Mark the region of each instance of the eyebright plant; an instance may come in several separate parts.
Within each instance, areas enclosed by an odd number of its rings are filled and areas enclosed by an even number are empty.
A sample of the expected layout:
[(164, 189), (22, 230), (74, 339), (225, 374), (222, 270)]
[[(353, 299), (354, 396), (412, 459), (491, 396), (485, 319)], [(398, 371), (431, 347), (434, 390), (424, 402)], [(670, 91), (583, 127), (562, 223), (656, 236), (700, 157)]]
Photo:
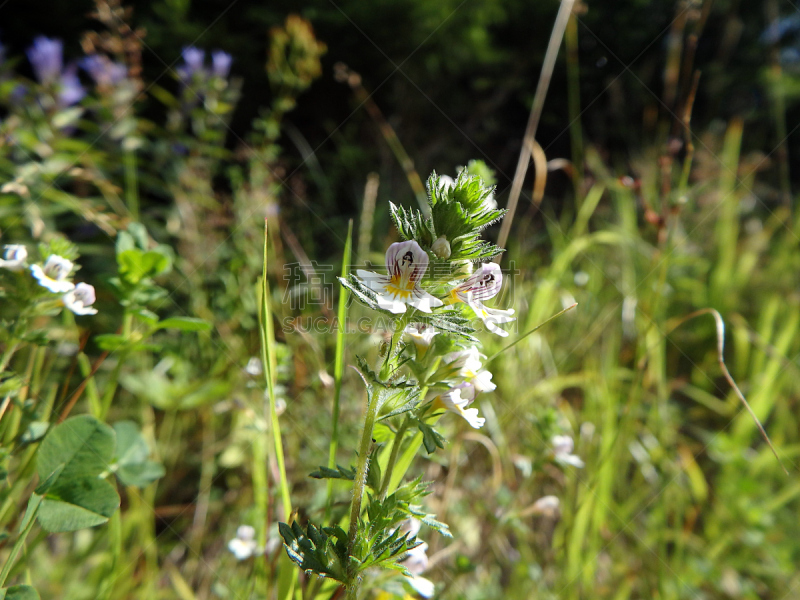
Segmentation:
[[(485, 306), (501, 291), (503, 277), (499, 265), (490, 261), (504, 250), (480, 238), (482, 230), (501, 219), (505, 211), (496, 207), (493, 191), (479, 176), (463, 170), (455, 180), (432, 174), (428, 181), (428, 211), (411, 210), (391, 204), (391, 214), (402, 241), (391, 244), (386, 252), (386, 273), (360, 270), (339, 282), (362, 303), (388, 319), (392, 333), (375, 366), (363, 357), (357, 357), (357, 369), (367, 389), (367, 406), (364, 425), (354, 467), (320, 467), (311, 477), (352, 480), (353, 489), (348, 532), (336, 521), (322, 526), (281, 523), (279, 528), (289, 557), (307, 573), (336, 580), (345, 586), (348, 598), (354, 599), (366, 569), (380, 567), (401, 573), (409, 590), (430, 598), (434, 592), (433, 584), (420, 574), (427, 567), (426, 544), (417, 537), (422, 524), (450, 537), (449, 527), (424, 511), (419, 501), (430, 492), (420, 478), (404, 482), (405, 468), (422, 445), (428, 454), (444, 447), (445, 437), (435, 428), (440, 417), (448, 412), (457, 414), (476, 430), (486, 422), (472, 405), (478, 395), (495, 390), (491, 372), (483, 368), (485, 357), (480, 351), (475, 325), (483, 323), (489, 331), (502, 336), (509, 335), (499, 325), (513, 321), (513, 309), (503, 310)], [(375, 438), (388, 443), (375, 444)]]

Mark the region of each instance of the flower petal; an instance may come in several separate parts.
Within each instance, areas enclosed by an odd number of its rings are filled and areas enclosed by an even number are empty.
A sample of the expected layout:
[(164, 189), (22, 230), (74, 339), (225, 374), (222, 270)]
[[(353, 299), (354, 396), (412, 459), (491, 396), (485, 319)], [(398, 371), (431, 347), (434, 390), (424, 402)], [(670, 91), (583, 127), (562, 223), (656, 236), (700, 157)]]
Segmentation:
[(427, 270), (429, 259), (427, 254), (415, 240), (392, 243), (386, 251), (386, 266), (393, 283), (396, 277), (402, 286), (411, 289), (421, 280)]
[(373, 272), (360, 269), (356, 271), (357, 275), (368, 288), (377, 293), (385, 293), (388, 280), (386, 276)]
[(379, 308), (390, 311), (395, 314), (400, 314), (405, 313), (407, 309), (405, 303), (389, 295), (377, 294), (376, 299)]
[(479, 302), (490, 299), (497, 295), (501, 289), (503, 278), (500, 266), (496, 263), (483, 263), (476, 271), (460, 284), (454, 290), (460, 300), (469, 304), (473, 302)]
[(435, 591), (435, 586), (431, 581), (424, 577), (417, 575), (410, 577), (406, 577), (406, 580), (413, 589), (420, 595), (425, 598), (432, 598)]
[(443, 301), (420, 289), (416, 289), (408, 301), (408, 304), (423, 312), (430, 313), (432, 308), (438, 307), (443, 305)]

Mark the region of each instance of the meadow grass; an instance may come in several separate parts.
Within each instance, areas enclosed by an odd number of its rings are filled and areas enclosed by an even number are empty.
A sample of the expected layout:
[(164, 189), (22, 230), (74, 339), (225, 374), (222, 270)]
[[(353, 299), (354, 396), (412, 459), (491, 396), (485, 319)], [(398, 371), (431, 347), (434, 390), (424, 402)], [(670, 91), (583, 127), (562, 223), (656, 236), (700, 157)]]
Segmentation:
[[(450, 525), (454, 539), (430, 536), (430, 577), (442, 599), (517, 598), (592, 599), (791, 598), (800, 593), (797, 459), (800, 449), (797, 403), (800, 314), (798, 216), (786, 205), (765, 204), (758, 193), (760, 158), (741, 154), (745, 122), (734, 118), (720, 131), (689, 133), (692, 151), (675, 154), (662, 138), (631, 160), (634, 178), (620, 176), (581, 132), (576, 89), (571, 90), (574, 195), (520, 206), (510, 226), (504, 266), (510, 269), (499, 304), (516, 308), (518, 320), (508, 341), (481, 334), (498, 390), (478, 403), (487, 425), (477, 432), (458, 420), (441, 421), (450, 444), (441, 453), (420, 455), (421, 433), (402, 446), (378, 435), (378, 465), (395, 464), (388, 491), (407, 473), (433, 482), (426, 508)], [(125, 340), (158, 341), (158, 346), (127, 345), (105, 353), (80, 338), (70, 312), (51, 320), (50, 344), (30, 342), (6, 361), (25, 383), (0, 422), (9, 473), (0, 504), (0, 522), (6, 534), (2, 558), (6, 562), (32, 487), (36, 441), (22, 440), (31, 420), (54, 423), (71, 413), (89, 413), (102, 420), (134, 419), (166, 475), (143, 487), (119, 484), (123, 505), (103, 527), (52, 535), (34, 527), (8, 577), (35, 586), (43, 598), (88, 599), (339, 598), (338, 585), (300, 574), (277, 541), (277, 521), (328, 518), (347, 527), (351, 499), (349, 482), (310, 480), (314, 467), (353, 464), (366, 402), (362, 382), (351, 368), (357, 354), (376, 362), (386, 335), (377, 330), (351, 335), (330, 327), (333, 317), (353, 323), (371, 314), (336, 285), (336, 315), (327, 304), (298, 307), (289, 300), (309, 288), (285, 281), (284, 265), (297, 262), (313, 276), (313, 266), (286, 217), (273, 214), (262, 237), (260, 218), (283, 192), (273, 172), (284, 106), (276, 101), (248, 152), (246, 168), (230, 168), (231, 194), (224, 209), (214, 204), (212, 151), (188, 158), (166, 185), (182, 227), (169, 231), (154, 219), (147, 225), (174, 246), (175, 272), (155, 277), (170, 294), (158, 307), (207, 320), (212, 330), (151, 331), (125, 306), (114, 316)], [(352, 265), (381, 261), (384, 248), (397, 237), (395, 231), (374, 231), (375, 190), (367, 187), (354, 257), (352, 223), (339, 231), (341, 246), (322, 255), (344, 276)], [(123, 224), (146, 216), (135, 152), (124, 153)], [(251, 524), (266, 555), (239, 561), (226, 549), (239, 524)], [(584, 468), (559, 465), (553, 456), (552, 436), (573, 435)], [(720, 365), (720, 358), (770, 437), (789, 475), (785, 474)], [(569, 82), (578, 86), (575, 21), (566, 24)], [(385, 120), (380, 127), (397, 159), (409, 156)], [(113, 261), (113, 240), (79, 249)], [(541, 512), (535, 502), (548, 494), (560, 498), (558, 513)], [(705, 309), (717, 310), (726, 327), (724, 357), (718, 352), (718, 322)], [(82, 342), (73, 359), (56, 352), (57, 341)], [(260, 356), (262, 375), (242, 369), (252, 356)], [(17, 219), (29, 206), (20, 202), (1, 215)], [(390, 598), (390, 593), (364, 589), (362, 597)], [(324, 319), (320, 330), (301, 325), (308, 318)], [(413, 182), (406, 204), (419, 200), (419, 186)], [(213, 138), (208, 147), (221, 153), (222, 142)]]

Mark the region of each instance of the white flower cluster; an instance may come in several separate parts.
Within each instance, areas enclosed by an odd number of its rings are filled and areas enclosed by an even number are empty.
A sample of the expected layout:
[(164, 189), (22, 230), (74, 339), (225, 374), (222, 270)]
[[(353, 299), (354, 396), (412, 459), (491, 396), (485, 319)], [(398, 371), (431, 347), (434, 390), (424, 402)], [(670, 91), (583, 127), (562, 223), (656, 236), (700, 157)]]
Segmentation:
[[(379, 308), (398, 314), (406, 313), (407, 305), (426, 313), (431, 313), (433, 308), (441, 307), (446, 303), (422, 289), (419, 284), (428, 269), (429, 257), (415, 240), (392, 243), (386, 253), (387, 276), (369, 271), (357, 270), (357, 274), (364, 284), (376, 294), (375, 298)], [(447, 304), (465, 303), (483, 322), (490, 331), (504, 337), (509, 334), (497, 325), (514, 321), (514, 309), (503, 310), (486, 307), (483, 302), (496, 296), (502, 287), (502, 273), (497, 263), (483, 263), (469, 277), (459, 283), (451, 290), (446, 299)]]
[(256, 535), (256, 531), (252, 526), (246, 525), (240, 525), (237, 529), (236, 536), (228, 542), (228, 550), (234, 555), (237, 560), (242, 561), (254, 556), (259, 556), (265, 554), (270, 554), (276, 550), (280, 543), (280, 539), (275, 537), (268, 539), (266, 547), (260, 547), (255, 539)]
[[(93, 315), (97, 313), (96, 309), (92, 307), (96, 299), (94, 286), (84, 283), (75, 284), (68, 279), (75, 266), (73, 262), (64, 257), (53, 254), (46, 259), (43, 265), (37, 264), (30, 265), (29, 269), (31, 274), (38, 284), (54, 294), (61, 294), (61, 303), (72, 312), (78, 315)], [(28, 268), (27, 263), (28, 253), (26, 247), (22, 245), (5, 245), (3, 259), (0, 259), (0, 267), (14, 272), (23, 272)]]
[[(458, 382), (446, 392), (433, 399), (434, 407), (445, 409), (461, 416), (474, 428), (481, 428), (485, 423), (485, 419), (478, 416), (478, 408), (468, 408), (479, 393), (495, 391), (496, 386), (492, 381), (492, 373), (483, 368), (482, 359), (486, 358), (475, 345), (466, 349), (446, 354), (442, 357), (442, 361), (445, 365), (450, 379), (454, 379)], [(406, 328), (405, 333), (411, 337), (417, 347), (418, 357), (424, 354), (437, 332), (431, 325), (413, 324)]]

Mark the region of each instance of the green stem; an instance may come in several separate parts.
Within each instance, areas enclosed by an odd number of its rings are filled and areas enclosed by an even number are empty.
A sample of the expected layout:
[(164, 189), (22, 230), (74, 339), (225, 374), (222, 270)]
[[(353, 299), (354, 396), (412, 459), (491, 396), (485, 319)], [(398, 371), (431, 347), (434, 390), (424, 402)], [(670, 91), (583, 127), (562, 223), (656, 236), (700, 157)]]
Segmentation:
[[(336, 468), (336, 456), (339, 439), (339, 423), (341, 390), (344, 371), (344, 358), (346, 327), (347, 303), (349, 296), (347, 289), (342, 285), (340, 293), (337, 316), (338, 324), (334, 372), (334, 394), (332, 415), (333, 427), (329, 451), (328, 468)], [(348, 233), (346, 240), (342, 266), (341, 277), (346, 278), (349, 270), (351, 254), (353, 221), (349, 220)], [(333, 503), (333, 479), (327, 479), (327, 499), (324, 522), (329, 520)]]
[[(358, 530), (358, 523), (364, 491), (366, 484), (369, 461), (370, 448), (372, 443), (372, 434), (379, 404), (378, 399), (368, 393), (368, 401), (366, 418), (359, 446), (351, 509), (349, 535), (349, 545), (348, 554), (352, 556)], [(355, 600), (357, 596), (358, 579), (355, 573), (348, 573), (347, 596), (348, 600)]]
[[(99, 420), (104, 421), (108, 414), (118, 385), (119, 376), (123, 365), (127, 356), (127, 349), (124, 347), (120, 350), (117, 362), (111, 377), (107, 385), (106, 391), (102, 399), (102, 404), (100, 408), (100, 413), (96, 415)], [(133, 316), (126, 308), (123, 318), (123, 325), (121, 334), (125, 343), (129, 342), (131, 337), (133, 322)]]
[(410, 423), (409, 419), (405, 418), (395, 435), (391, 452), (388, 463), (385, 470), (383, 481), (381, 486), (380, 495), (381, 499), (385, 499), (389, 486), (394, 468), (398, 458), (404, 435)]
[(139, 221), (139, 204), (137, 174), (137, 164), (135, 150), (127, 150), (124, 155), (125, 187), (126, 204), (133, 221)]
[(265, 233), (263, 259), (262, 286), (261, 327), (259, 328), (261, 340), (261, 355), (269, 398), (269, 416), (276, 460), (280, 479), (280, 493), (284, 514), (284, 519), (288, 523), (291, 517), (291, 504), (288, 480), (286, 473), (281, 432), (276, 406), (276, 399), (274, 385), (277, 369), (277, 361), (275, 353), (275, 345), (270, 302), (270, 293), (267, 275), (267, 244), (268, 226), (265, 220)]
[[(368, 394), (367, 412), (359, 446), (351, 507), (348, 555), (352, 556), (358, 531), (358, 524), (369, 465), (370, 448), (372, 443), (372, 435), (380, 402), (369, 389)], [(396, 323), (396, 327), (379, 376), (381, 381), (386, 381), (391, 371), (392, 360), (396, 346), (402, 335), (409, 318), (406, 312)], [(357, 574), (352, 572), (352, 568), (348, 567), (348, 580), (346, 588), (346, 599), (351, 600), (356, 600), (359, 582)], [(352, 561), (351, 565), (356, 564), (357, 561)]]
[(19, 340), (14, 340), (10, 339), (6, 345), (6, 349), (0, 361), (0, 374), (4, 371), (19, 346), (20, 342)]
[(34, 495), (31, 499), (31, 503), (23, 519), (23, 527), (14, 545), (8, 558), (0, 572), (0, 588), (3, 587), (16, 560), (23, 547), (27, 537), (31, 530), (35, 522), (35, 518), (41, 504), (42, 497)]

